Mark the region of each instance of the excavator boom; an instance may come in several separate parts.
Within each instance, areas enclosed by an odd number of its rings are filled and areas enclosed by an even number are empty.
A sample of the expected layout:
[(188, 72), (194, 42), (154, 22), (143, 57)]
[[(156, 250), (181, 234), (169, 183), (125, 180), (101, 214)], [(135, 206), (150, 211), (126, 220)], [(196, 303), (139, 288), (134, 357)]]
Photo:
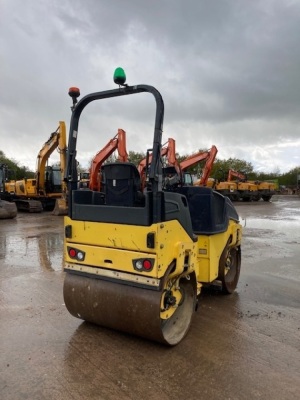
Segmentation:
[[(41, 194), (46, 194), (45, 186), (46, 176), (46, 165), (49, 158), (56, 148), (60, 155), (60, 167), (63, 178), (66, 166), (66, 153), (67, 149), (66, 142), (66, 129), (64, 121), (60, 121), (57, 130), (51, 134), (49, 138), (45, 143), (42, 148), (39, 152), (37, 159), (37, 166), (36, 170), (37, 182), (37, 192)], [(62, 180), (62, 185), (66, 186), (63, 179)]]
[(118, 161), (123, 162), (128, 162), (128, 155), (126, 149), (126, 132), (122, 129), (118, 129), (118, 133), (114, 137), (114, 138), (109, 141), (104, 148), (99, 151), (95, 156), (92, 161), (90, 171), (90, 179), (89, 186), (91, 190), (100, 190), (100, 183), (99, 172), (102, 165), (110, 156), (115, 150), (118, 150)]

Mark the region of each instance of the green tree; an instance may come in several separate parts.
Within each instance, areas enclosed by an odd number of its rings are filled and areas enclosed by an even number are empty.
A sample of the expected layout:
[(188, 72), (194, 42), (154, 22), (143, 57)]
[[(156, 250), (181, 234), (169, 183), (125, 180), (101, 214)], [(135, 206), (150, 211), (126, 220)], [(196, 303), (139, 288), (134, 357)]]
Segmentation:
[(10, 159), (6, 157), (4, 152), (0, 150), (0, 163), (5, 164), (8, 166), (8, 179), (11, 180), (17, 180), (25, 178), (30, 178), (34, 177), (34, 172), (29, 169), (28, 167), (24, 166), (20, 166), (18, 162), (13, 159)]
[(292, 169), (286, 173), (281, 175), (279, 178), (279, 183), (280, 185), (289, 186), (295, 187), (300, 186), (300, 182), (298, 182), (298, 177), (300, 174), (300, 166), (299, 166)]
[(221, 180), (226, 180), (227, 179), (228, 171), (231, 169), (238, 172), (243, 173), (247, 178), (248, 179), (252, 179), (251, 176), (253, 172), (253, 166), (251, 163), (244, 160), (239, 159), (235, 158), (230, 158), (226, 160), (224, 160), (216, 159), (216, 160), (213, 166), (211, 174), (211, 177)]
[(146, 156), (146, 154), (141, 152), (139, 152), (129, 151), (128, 157), (128, 161), (132, 163), (137, 166), (139, 165), (140, 161), (142, 161)]

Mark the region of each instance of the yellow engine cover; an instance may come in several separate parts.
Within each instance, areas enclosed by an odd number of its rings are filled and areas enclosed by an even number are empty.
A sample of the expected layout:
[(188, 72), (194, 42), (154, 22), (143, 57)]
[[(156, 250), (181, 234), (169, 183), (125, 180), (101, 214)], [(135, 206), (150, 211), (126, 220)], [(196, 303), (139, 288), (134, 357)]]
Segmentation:
[[(66, 268), (74, 269), (74, 264), (80, 265), (81, 270), (84, 271), (84, 266), (98, 268), (106, 269), (139, 275), (143, 275), (159, 279), (164, 276), (167, 270), (174, 260), (176, 263), (176, 268), (172, 273), (175, 275), (181, 274), (183, 270), (191, 271), (195, 269), (197, 260), (197, 243), (194, 243), (182, 227), (177, 220), (150, 225), (151, 227), (81, 221), (73, 221), (69, 217), (65, 217), (65, 226), (71, 226), (72, 234), (72, 238), (65, 238), (65, 254)], [(148, 272), (142, 272), (138, 271), (133, 268), (133, 260), (148, 258), (154, 261), (153, 268)], [(71, 258), (68, 252), (68, 248), (73, 247), (85, 253), (85, 257), (83, 261), (75, 260)], [(154, 234), (154, 248), (147, 247), (147, 234)], [(92, 273), (90, 267), (86, 272)]]

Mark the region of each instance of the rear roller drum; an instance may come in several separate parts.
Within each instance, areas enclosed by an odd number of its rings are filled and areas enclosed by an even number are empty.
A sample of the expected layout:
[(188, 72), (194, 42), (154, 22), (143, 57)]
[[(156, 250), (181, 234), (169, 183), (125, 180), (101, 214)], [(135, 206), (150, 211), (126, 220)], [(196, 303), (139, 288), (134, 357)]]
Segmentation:
[(148, 289), (89, 277), (67, 272), (64, 283), (64, 298), (67, 309), (75, 317), (109, 328), (125, 332), (172, 346), (176, 345), (184, 338), (190, 326), (196, 303), (196, 286), (195, 277), (186, 276), (176, 280), (167, 280), (162, 290)]
[(228, 294), (233, 293), (237, 286), (240, 274), (241, 260), (241, 251), (240, 247), (230, 247), (227, 245), (224, 250), (222, 254), (220, 259), (219, 270), (219, 274), (218, 278), (222, 283), (222, 289), (223, 293)]

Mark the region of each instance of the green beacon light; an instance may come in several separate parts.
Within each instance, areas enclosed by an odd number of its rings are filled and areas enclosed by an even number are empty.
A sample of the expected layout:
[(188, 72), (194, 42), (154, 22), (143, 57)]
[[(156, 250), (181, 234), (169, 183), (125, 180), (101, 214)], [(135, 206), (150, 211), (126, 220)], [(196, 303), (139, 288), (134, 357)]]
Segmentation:
[(113, 75), (114, 82), (120, 86), (127, 86), (125, 85), (126, 79), (126, 75), (123, 69), (119, 67), (115, 69), (114, 76)]

